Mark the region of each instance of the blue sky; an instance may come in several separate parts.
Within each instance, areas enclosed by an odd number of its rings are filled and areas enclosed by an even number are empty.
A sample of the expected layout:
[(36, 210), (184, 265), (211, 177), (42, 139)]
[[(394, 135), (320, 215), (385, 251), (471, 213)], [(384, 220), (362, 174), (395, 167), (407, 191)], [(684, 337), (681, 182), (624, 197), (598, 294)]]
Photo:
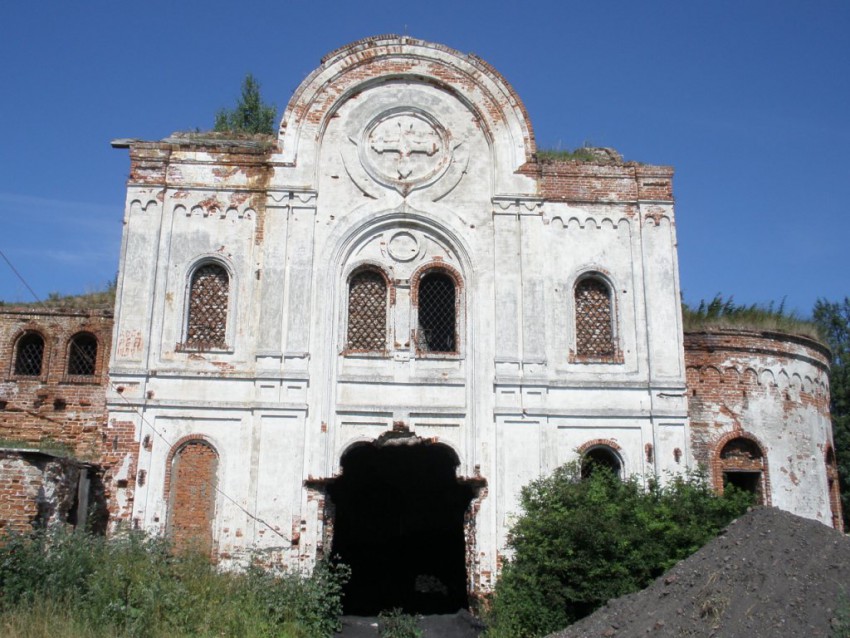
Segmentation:
[[(674, 166), (681, 279), (685, 299), (692, 303), (721, 292), (743, 303), (781, 301), (807, 315), (817, 298), (842, 299), (850, 289), (850, 1), (512, 2), (332, 2), (325, 0), (282, 2), (156, 1), (141, 2), (8, 2), (0, 12), (5, 29), (0, 42), (0, 247), (40, 297), (97, 290), (114, 277), (118, 263), (125, 182), (129, 164), (126, 150), (112, 150), (109, 141), (123, 136), (158, 140), (177, 130), (211, 127), (217, 108), (234, 105), (242, 78), (250, 71), (262, 82), (264, 98), (282, 110), (295, 88), (327, 52), (358, 38), (384, 33), (403, 33), (478, 54), (502, 72), (525, 102), (540, 147), (614, 146), (628, 159)], [(27, 300), (30, 293), (0, 260), (0, 300)]]

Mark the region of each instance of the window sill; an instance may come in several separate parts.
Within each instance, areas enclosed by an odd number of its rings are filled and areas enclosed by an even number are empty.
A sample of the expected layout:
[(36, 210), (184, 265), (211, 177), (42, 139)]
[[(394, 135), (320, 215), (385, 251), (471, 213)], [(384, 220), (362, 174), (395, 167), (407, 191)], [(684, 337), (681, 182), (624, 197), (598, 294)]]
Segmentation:
[(422, 352), (418, 351), (414, 354), (416, 359), (431, 360), (462, 360), (464, 357), (460, 352)]
[(100, 385), (99, 376), (94, 374), (92, 375), (65, 375), (60, 381), (61, 384), (74, 385)]
[(605, 356), (577, 355), (570, 352), (568, 359), (569, 364), (596, 364), (619, 365), (625, 364), (624, 357), (622, 352), (617, 352), (611, 355)]
[(376, 350), (372, 351), (368, 350), (363, 350), (347, 349), (340, 352), (340, 356), (349, 359), (356, 359), (360, 358), (365, 359), (387, 359), (390, 357), (390, 353), (385, 350)]
[(192, 354), (233, 354), (235, 350), (226, 345), (215, 345), (207, 347), (183, 344), (177, 344), (175, 347), (175, 353)]
[(8, 381), (15, 382), (23, 382), (28, 381), (32, 382), (45, 383), (47, 382), (47, 375), (31, 375), (13, 374), (8, 377)]

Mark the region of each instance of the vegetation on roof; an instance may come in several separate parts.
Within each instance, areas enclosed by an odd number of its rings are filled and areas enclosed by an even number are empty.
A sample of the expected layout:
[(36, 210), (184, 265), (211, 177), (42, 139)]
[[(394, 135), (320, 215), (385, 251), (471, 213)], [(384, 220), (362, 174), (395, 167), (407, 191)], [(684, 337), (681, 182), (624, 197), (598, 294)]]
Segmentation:
[(684, 332), (693, 332), (720, 328), (762, 330), (772, 330), (794, 334), (822, 341), (819, 329), (813, 322), (801, 317), (797, 312), (786, 310), (784, 298), (778, 305), (771, 301), (766, 304), (736, 304), (733, 297), (725, 298), (718, 293), (711, 301), (701, 300), (698, 306), (694, 307), (683, 302), (682, 307)]
[(260, 84), (253, 75), (248, 73), (243, 81), (241, 95), (234, 109), (220, 109), (215, 117), (214, 132), (239, 132), (255, 134), (260, 133), (270, 135), (274, 133), (277, 111), (276, 106), (264, 103), (260, 94)]
[(556, 148), (557, 149), (538, 149), (537, 154), (538, 160), (543, 162), (560, 161), (569, 161), (602, 164), (623, 164), (623, 158), (615, 149), (606, 147), (596, 147), (586, 144), (578, 148), (572, 150)]
[(36, 302), (4, 301), (0, 299), (0, 308), (7, 309), (15, 309), (19, 308), (37, 310), (90, 311), (112, 311), (115, 303), (116, 287), (116, 280), (109, 282), (104, 290), (89, 292), (77, 295), (62, 295), (57, 292), (51, 292), (46, 299)]

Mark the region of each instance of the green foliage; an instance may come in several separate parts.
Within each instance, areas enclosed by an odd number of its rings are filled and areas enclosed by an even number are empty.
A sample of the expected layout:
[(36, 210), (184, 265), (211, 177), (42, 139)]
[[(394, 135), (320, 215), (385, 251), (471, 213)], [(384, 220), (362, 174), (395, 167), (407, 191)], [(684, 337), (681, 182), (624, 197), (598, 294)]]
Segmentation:
[[(81, 635), (156, 638), (163, 636), (226, 636), (311, 638), (332, 635), (338, 628), (338, 617), (341, 611), (341, 589), (348, 576), (347, 568), (320, 563), (310, 578), (292, 573), (276, 574), (253, 566), (245, 573), (220, 572), (204, 555), (193, 553), (174, 554), (165, 541), (130, 532), (108, 539), (77, 532), (50, 530), (27, 536), (6, 536), (0, 549), (0, 628), (24, 625), (33, 608), (64, 609), (66, 625)], [(69, 630), (61, 635), (75, 635)]]
[(558, 469), (552, 476), (539, 479), (522, 489), (520, 501), (522, 513), (511, 531), (509, 545), (515, 554), (504, 568), (493, 598), (489, 619), (489, 638), (521, 638), (544, 635), (562, 628), (589, 614), (608, 600), (643, 588), (672, 565), (691, 554), (713, 537), (753, 501), (750, 494), (728, 489), (723, 497), (716, 496), (700, 474), (672, 477), (664, 487), (654, 485), (647, 490), (635, 479), (622, 481), (609, 471), (599, 467), (590, 477), (582, 480), (579, 464), (569, 464)]
[(829, 302), (822, 299), (817, 301), (813, 310), (813, 319), (819, 328), (832, 353), (832, 366), (830, 374), (831, 411), (833, 427), (833, 439), (839, 472), (845, 528), (850, 528), (850, 298), (846, 297), (842, 302)]
[(276, 115), (276, 106), (263, 103), (260, 93), (260, 84), (251, 73), (243, 79), (241, 96), (234, 110), (222, 109), (216, 115), (214, 127), (214, 131), (221, 132), (234, 132), (252, 134), (274, 134)]
[(416, 616), (405, 614), (400, 608), (395, 609), (381, 611), (378, 617), (378, 635), (382, 638), (418, 638), (423, 634), (418, 627)]
[(42, 309), (56, 309), (77, 311), (102, 310), (112, 310), (115, 304), (116, 280), (112, 280), (105, 285), (103, 289), (76, 295), (63, 295), (57, 292), (50, 292), (47, 298), (39, 302), (32, 302), (0, 301), (0, 306), (19, 307)]
[(710, 301), (701, 300), (697, 308), (682, 304), (684, 331), (701, 330), (714, 327), (721, 327), (763, 330), (776, 330), (805, 336), (819, 340), (820, 334), (815, 324), (802, 318), (794, 311), (786, 310), (784, 300), (777, 305), (773, 301), (766, 304), (737, 304), (731, 296), (727, 299), (718, 294)]
[(538, 150), (537, 155), (538, 159), (545, 161), (549, 160), (560, 161), (595, 162), (599, 161), (599, 157), (587, 146), (583, 146), (573, 150), (559, 149), (544, 149)]
[(850, 597), (843, 589), (842, 593), (837, 603), (835, 616), (831, 621), (831, 627), (830, 638), (850, 638)]

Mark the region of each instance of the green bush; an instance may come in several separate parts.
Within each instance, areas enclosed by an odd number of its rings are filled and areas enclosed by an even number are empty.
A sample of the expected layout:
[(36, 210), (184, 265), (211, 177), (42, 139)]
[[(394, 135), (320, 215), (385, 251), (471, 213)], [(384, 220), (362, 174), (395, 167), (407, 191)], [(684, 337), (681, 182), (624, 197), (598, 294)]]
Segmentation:
[(537, 480), (522, 490), (520, 501), (522, 512), (508, 538), (514, 556), (504, 567), (493, 597), (488, 617), (490, 638), (521, 638), (544, 635), (563, 628), (590, 613), (610, 599), (642, 589), (669, 567), (700, 548), (751, 503), (751, 495), (730, 488), (722, 498), (716, 495), (699, 474), (673, 477), (663, 488), (653, 484), (647, 491), (636, 479), (622, 480), (603, 468), (598, 468), (586, 479), (581, 479), (581, 469), (576, 463), (560, 467), (552, 476)]
[(4, 635), (14, 635), (10, 627), (21, 624), (30, 610), (39, 606), (65, 610), (68, 628), (83, 627), (79, 635), (147, 637), (170, 636), (226, 636), (311, 638), (332, 635), (337, 630), (341, 606), (341, 590), (348, 577), (348, 568), (320, 562), (310, 577), (294, 573), (277, 574), (254, 565), (244, 573), (222, 572), (203, 555), (191, 552), (175, 554), (165, 541), (138, 533), (123, 534), (108, 539), (77, 532), (50, 529), (28, 537), (8, 536), (0, 546), (0, 628), (5, 628)]

